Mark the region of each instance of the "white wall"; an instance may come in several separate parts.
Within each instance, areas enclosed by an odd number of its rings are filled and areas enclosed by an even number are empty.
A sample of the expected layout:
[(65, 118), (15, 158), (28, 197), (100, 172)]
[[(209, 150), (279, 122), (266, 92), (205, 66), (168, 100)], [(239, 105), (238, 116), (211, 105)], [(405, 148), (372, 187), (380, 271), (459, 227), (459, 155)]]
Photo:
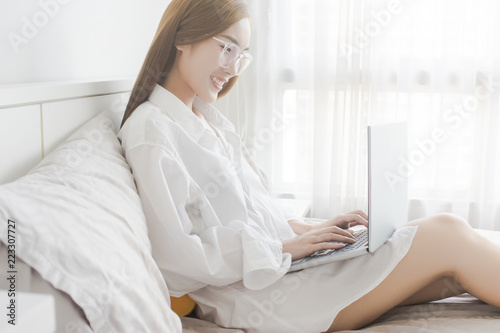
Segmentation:
[(96, 79), (137, 75), (162, 15), (170, 0), (165, 0), (0, 0), (0, 85), (8, 84), (47, 81)]
[[(23, 83), (77, 80), (94, 80), (136, 76), (139, 71), (163, 13), (171, 0), (0, 0), (0, 85)], [(246, 108), (237, 107), (248, 103), (244, 99), (254, 77), (255, 68), (250, 68), (228, 95), (215, 104), (236, 126), (240, 130), (249, 124), (248, 115), (241, 118), (240, 114), (246, 115)]]

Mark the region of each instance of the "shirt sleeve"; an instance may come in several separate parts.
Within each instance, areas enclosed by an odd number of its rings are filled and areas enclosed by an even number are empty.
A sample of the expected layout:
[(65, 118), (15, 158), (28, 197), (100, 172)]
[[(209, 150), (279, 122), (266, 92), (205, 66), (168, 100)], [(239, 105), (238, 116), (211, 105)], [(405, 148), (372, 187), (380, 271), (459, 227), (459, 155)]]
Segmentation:
[(287, 221), (293, 220), (302, 221), (303, 223), (304, 219), (295, 213), (293, 211), (290, 206), (281, 206), (283, 211), (283, 213)]
[(270, 285), (286, 274), (291, 262), (291, 255), (282, 253), (282, 242), (269, 238), (250, 221), (240, 220), (220, 221), (203, 192), (193, 180), (179, 159), (171, 152), (167, 152), (160, 146), (143, 144), (126, 151), (126, 158), (132, 169), (147, 220), (154, 258), (163, 274), (173, 296), (180, 296), (208, 285), (223, 286), (242, 280), (245, 286), (250, 289), (261, 289)]

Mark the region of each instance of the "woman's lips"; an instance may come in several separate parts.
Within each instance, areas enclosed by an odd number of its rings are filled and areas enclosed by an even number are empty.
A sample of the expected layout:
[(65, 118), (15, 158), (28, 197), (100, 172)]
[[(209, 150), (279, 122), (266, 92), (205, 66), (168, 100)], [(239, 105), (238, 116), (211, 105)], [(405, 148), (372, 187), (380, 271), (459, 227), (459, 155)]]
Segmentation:
[(211, 76), (211, 80), (214, 85), (217, 89), (221, 90), (223, 86), (227, 81), (226, 79), (214, 76)]

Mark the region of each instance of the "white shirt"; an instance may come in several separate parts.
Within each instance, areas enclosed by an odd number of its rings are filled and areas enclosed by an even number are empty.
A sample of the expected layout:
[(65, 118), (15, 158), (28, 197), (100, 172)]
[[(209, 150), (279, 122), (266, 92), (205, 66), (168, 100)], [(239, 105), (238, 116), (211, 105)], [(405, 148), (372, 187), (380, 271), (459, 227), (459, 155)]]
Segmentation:
[(148, 100), (138, 107), (124, 125), (119, 134), (126, 157), (134, 175), (147, 220), (153, 255), (173, 296), (180, 296), (188, 292), (197, 304), (197, 316), (225, 327), (238, 327), (249, 333), (272, 332), (303, 333), (315, 333), (327, 330), (335, 317), (341, 310), (377, 286), (396, 266), (410, 248), (417, 227), (405, 227), (397, 230), (391, 238), (375, 252), (348, 260), (314, 267), (285, 275), (291, 263), (291, 255), (282, 253), (282, 241), (295, 236), (287, 221), (293, 217), (286, 215), (270, 196), (264, 176), (247, 155), (231, 123), (215, 109), (197, 98), (194, 105), (218, 135), (214, 135), (179, 99), (160, 86), (156, 86)]
[(291, 263), (291, 254), (282, 254), (282, 241), (295, 236), (287, 221), (294, 217), (286, 212), (272, 199), (264, 176), (252, 161), (230, 122), (217, 110), (196, 96), (193, 107), (201, 113), (217, 135), (205, 127), (192, 111), (175, 96), (157, 84), (147, 102), (139, 106), (125, 123), (119, 133), (125, 156), (133, 172), (146, 216), (154, 257), (167, 282), (170, 293), (174, 296), (180, 296), (208, 285), (223, 286), (242, 280), (247, 289), (261, 289), (273, 283), (286, 273)]

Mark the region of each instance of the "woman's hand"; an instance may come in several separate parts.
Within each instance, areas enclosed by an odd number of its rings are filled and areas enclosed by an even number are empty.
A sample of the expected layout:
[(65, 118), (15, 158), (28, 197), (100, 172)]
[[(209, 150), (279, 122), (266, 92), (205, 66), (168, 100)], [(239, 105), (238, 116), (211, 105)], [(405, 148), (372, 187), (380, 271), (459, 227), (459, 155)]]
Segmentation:
[[(328, 220), (315, 224), (310, 225), (309, 230), (302, 233), (298, 236), (283, 242), (283, 253), (290, 253), (292, 256), (292, 260), (300, 259), (320, 250), (329, 249), (336, 249), (343, 248), (346, 244), (355, 242), (355, 238), (350, 230), (345, 230), (356, 225), (361, 225), (368, 226), (368, 218), (367, 214), (360, 210), (356, 210), (345, 214), (342, 214)], [(331, 243), (335, 241), (340, 243)]]
[[(290, 253), (292, 256), (292, 260), (300, 259), (320, 250), (329, 249), (336, 249), (343, 248), (346, 244), (355, 242), (354, 236), (349, 232), (336, 226), (330, 226), (330, 227), (312, 230), (283, 242), (283, 253)], [(331, 243), (334, 241), (338, 242), (340, 243)]]
[(311, 229), (322, 229), (331, 226), (336, 226), (343, 229), (348, 229), (353, 226), (360, 225), (364, 225), (362, 226), (368, 227), (368, 215), (364, 211), (360, 210), (356, 210), (354, 211), (339, 215), (335, 217), (313, 225)]

